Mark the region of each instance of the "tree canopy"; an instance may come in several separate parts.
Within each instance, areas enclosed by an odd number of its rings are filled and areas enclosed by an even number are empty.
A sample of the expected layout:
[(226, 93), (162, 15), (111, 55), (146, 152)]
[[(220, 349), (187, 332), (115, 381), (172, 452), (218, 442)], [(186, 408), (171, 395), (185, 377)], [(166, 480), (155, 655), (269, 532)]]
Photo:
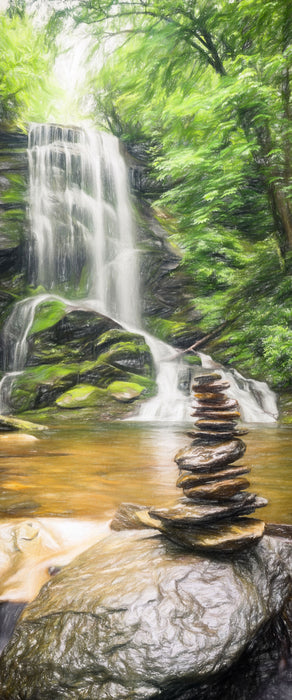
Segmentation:
[[(88, 83), (84, 87), (94, 100), (93, 117), (97, 125), (110, 130), (130, 145), (141, 143), (155, 186), (146, 195), (174, 239), (183, 250), (183, 264), (194, 280), (194, 305), (202, 312), (201, 328), (207, 334), (225, 324), (226, 332), (214, 346), (217, 356), (237, 363), (248, 371), (265, 376), (276, 385), (292, 374), (291, 285), (292, 255), (291, 171), (291, 64), (292, 0), (126, 0), (54, 0), (52, 6), (61, 8), (51, 14), (48, 37), (52, 53), (62, 18), (68, 16), (83, 26), (87, 24), (95, 39), (92, 51), (104, 57), (102, 69), (88, 68)], [(50, 54), (42, 32), (36, 31), (25, 14), (22, 0), (11, 0), (8, 14), (0, 16), (2, 43), (0, 50), (0, 116), (2, 123), (23, 124), (26, 119), (45, 119), (50, 98)]]
[(88, 22), (99, 41), (107, 39), (104, 65), (99, 76), (92, 76), (92, 90), (95, 98), (97, 119), (127, 142), (143, 142), (162, 193), (155, 206), (167, 216), (169, 230), (184, 249), (184, 264), (194, 277), (197, 305), (203, 313), (202, 327), (208, 332), (228, 318), (232, 331), (226, 335), (227, 356), (237, 357), (244, 364), (245, 357), (258, 356), (258, 371), (268, 363), (275, 382), (279, 360), (289, 373), (292, 369), (291, 352), (286, 353), (292, 339), (290, 302), (291, 298), (292, 217), (291, 208), (291, 47), (292, 9), (291, 0), (246, 0), (217, 2), (210, 0), (138, 0), (134, 1), (95, 0), (81, 3), (76, 11), (76, 21)]
[(31, 20), (25, 13), (25, 3), (20, 0), (12, 0), (9, 5), (6, 14), (0, 14), (0, 31), (1, 35), (0, 52), (0, 123), (2, 127), (11, 128), (16, 126), (25, 129), (28, 121), (46, 120), (50, 113), (56, 93), (56, 85), (51, 75), (55, 55), (54, 51), (48, 49), (45, 32), (36, 29)]

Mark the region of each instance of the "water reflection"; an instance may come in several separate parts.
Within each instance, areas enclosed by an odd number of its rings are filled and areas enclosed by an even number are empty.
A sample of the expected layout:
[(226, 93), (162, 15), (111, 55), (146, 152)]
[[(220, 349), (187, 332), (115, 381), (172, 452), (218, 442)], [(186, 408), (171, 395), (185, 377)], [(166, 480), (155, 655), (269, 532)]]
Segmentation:
[[(186, 425), (162, 424), (158, 425), (131, 423), (98, 424), (77, 422), (72, 420), (36, 440), (11, 434), (0, 435), (0, 517), (45, 517), (52, 516), (82, 518), (101, 520), (111, 518), (119, 503), (126, 501), (148, 504), (162, 504), (180, 495), (175, 487), (177, 468), (173, 460), (177, 451), (190, 441), (185, 435)], [(261, 515), (267, 522), (284, 522), (292, 524), (291, 490), (292, 486), (290, 459), (292, 443), (292, 429), (288, 427), (254, 425), (246, 437), (247, 451), (244, 462), (252, 467), (251, 489), (269, 499), (269, 506), (261, 511)]]

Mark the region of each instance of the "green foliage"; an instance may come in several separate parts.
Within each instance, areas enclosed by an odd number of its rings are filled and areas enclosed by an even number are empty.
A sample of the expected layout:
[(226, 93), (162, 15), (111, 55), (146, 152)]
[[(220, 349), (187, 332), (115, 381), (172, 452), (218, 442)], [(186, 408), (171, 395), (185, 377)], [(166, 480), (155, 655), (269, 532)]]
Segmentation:
[(1, 35), (0, 52), (0, 122), (3, 126), (24, 128), (27, 121), (41, 121), (47, 119), (51, 109), (55, 87), (50, 78), (53, 56), (47, 52), (44, 33), (36, 30), (30, 19), (24, 16), (22, 12), (11, 9), (10, 16), (0, 14), (0, 31)]
[[(291, 50), (292, 14), (283, 0), (243, 0), (239, 2), (200, 0), (153, 0), (121, 3), (116, 0), (93, 1), (81, 4), (79, 20), (89, 22), (100, 39), (103, 32), (120, 34), (116, 51), (108, 51), (108, 58), (99, 75), (91, 77), (91, 89), (95, 99), (98, 124), (106, 124), (111, 131), (128, 142), (142, 142), (150, 160), (153, 178), (157, 180), (161, 193), (155, 205), (158, 211), (165, 211), (170, 234), (184, 251), (183, 265), (193, 277), (196, 305), (202, 314), (201, 330), (209, 333), (224, 323), (231, 331), (225, 337), (225, 359), (244, 363), (251, 374), (267, 375), (274, 385), (292, 380), (289, 350), (291, 319), (286, 313), (291, 297), (289, 252), (292, 248), (291, 177)], [(287, 302), (283, 303), (283, 291), (287, 289)]]
[(9, 17), (13, 17), (17, 15), (22, 18), (23, 18), (25, 14), (26, 4), (25, 0), (9, 0), (9, 6), (8, 4), (7, 14)]

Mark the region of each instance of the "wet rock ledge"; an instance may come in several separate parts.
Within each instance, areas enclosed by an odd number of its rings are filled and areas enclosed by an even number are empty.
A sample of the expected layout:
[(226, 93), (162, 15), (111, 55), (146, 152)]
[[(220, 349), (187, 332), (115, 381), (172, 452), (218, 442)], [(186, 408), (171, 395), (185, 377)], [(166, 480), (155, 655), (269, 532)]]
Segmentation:
[(150, 698), (176, 698), (178, 691), (208, 683), (231, 666), (254, 639), (260, 629), (279, 613), (289, 592), (291, 568), (291, 542), (265, 536), (257, 545), (238, 554), (208, 557), (186, 551), (153, 529), (115, 532), (79, 556), (43, 587), (38, 597), (27, 606), (0, 661), (1, 700), (39, 700), (66, 699), (114, 700)]
[[(235, 700), (256, 700), (250, 689), (250, 679), (255, 676), (257, 644), (261, 659), (275, 637), (275, 623), (291, 593), (292, 543), (289, 539), (264, 535), (264, 522), (246, 516), (267, 502), (254, 494), (246, 492), (249, 484), (244, 475), (249, 471), (244, 465), (233, 465), (245, 453), (245, 445), (241, 439), (242, 431), (237, 428), (238, 408), (223, 392), (228, 388), (217, 375), (205, 375), (195, 380), (195, 432), (190, 434), (192, 442), (175, 457), (180, 471), (177, 485), (185, 495), (170, 506), (156, 509), (123, 503), (111, 524), (112, 533), (76, 558), (42, 588), (37, 598), (26, 607), (0, 660), (1, 700), (132, 700)], [(249, 668), (243, 659), (247, 649), (252, 650)], [(240, 674), (246, 680), (243, 688), (235, 685)], [(271, 644), (271, 655), (277, 659), (277, 649)], [(232, 680), (228, 677), (236, 667)]]

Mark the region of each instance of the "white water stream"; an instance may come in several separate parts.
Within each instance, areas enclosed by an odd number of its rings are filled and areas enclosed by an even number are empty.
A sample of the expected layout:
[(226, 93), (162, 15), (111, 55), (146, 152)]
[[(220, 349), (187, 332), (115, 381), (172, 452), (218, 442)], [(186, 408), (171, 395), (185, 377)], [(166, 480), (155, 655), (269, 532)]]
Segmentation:
[[(24, 369), (27, 357), (27, 338), (34, 319), (36, 307), (48, 299), (56, 299), (74, 307), (93, 309), (111, 317), (130, 330), (143, 333), (153, 355), (157, 371), (158, 395), (143, 405), (137, 421), (184, 421), (190, 419), (190, 397), (179, 390), (178, 383), (183, 361), (174, 359), (174, 349), (144, 332), (140, 318), (139, 268), (125, 162), (120, 152), (119, 141), (114, 136), (82, 128), (66, 127), (53, 124), (32, 124), (29, 133), (30, 205), (31, 238), (29, 243), (28, 270), (32, 286), (39, 288), (39, 294), (17, 303), (5, 326), (3, 334), (6, 375), (0, 384), (1, 410), (8, 410), (9, 391), (16, 373)], [(230, 393), (238, 398), (243, 420), (263, 422), (275, 420), (277, 413), (274, 395), (265, 384), (246, 380), (233, 370), (228, 376), (231, 386)], [(211, 359), (201, 354), (203, 368), (214, 367)]]

